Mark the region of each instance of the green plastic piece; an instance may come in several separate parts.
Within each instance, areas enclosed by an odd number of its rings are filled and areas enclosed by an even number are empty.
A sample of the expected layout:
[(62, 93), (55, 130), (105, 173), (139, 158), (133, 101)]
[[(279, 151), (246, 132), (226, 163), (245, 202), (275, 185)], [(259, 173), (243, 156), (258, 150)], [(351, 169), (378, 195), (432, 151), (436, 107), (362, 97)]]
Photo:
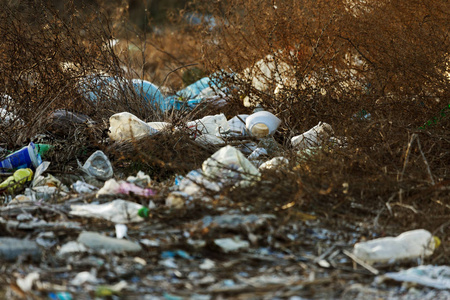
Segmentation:
[(149, 208), (145, 207), (141, 207), (143, 208), (139, 209), (138, 214), (140, 217), (144, 218), (148, 218), (149, 216)]

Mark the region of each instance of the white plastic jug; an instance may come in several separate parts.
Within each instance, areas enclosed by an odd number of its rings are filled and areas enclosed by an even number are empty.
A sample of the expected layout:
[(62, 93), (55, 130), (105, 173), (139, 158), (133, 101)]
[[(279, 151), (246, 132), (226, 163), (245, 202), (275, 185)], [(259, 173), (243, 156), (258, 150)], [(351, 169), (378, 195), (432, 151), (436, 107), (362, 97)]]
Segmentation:
[(252, 135), (259, 138), (265, 137), (269, 135), (273, 135), (277, 129), (281, 122), (281, 120), (273, 114), (267, 111), (259, 111), (252, 114), (246, 118), (246, 127), (248, 132)]
[(300, 135), (296, 136), (291, 139), (291, 143), (293, 147), (301, 149), (318, 146), (333, 134), (333, 130), (331, 125), (323, 122), (319, 122), (318, 124), (309, 130)]
[(354, 246), (353, 253), (359, 258), (369, 263), (386, 263), (395, 262), (401, 260), (420, 258), (426, 257), (432, 255), (433, 251), (439, 244), (439, 240), (426, 230), (422, 229), (413, 230), (405, 232), (396, 237), (387, 237), (376, 239), (370, 241), (357, 243)]
[(134, 115), (130, 113), (126, 112), (121, 113), (117, 113), (110, 117), (110, 122), (109, 135), (112, 140), (117, 141), (123, 141), (128, 140), (133, 138), (137, 139), (146, 136), (154, 134), (159, 131), (141, 120)]

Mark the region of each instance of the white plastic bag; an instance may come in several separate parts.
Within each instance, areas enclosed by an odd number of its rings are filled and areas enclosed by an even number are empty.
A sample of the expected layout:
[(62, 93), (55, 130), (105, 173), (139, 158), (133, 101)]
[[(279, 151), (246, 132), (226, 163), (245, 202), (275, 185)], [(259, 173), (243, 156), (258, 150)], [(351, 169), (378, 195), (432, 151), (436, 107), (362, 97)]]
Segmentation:
[(205, 116), (204, 118), (188, 122), (187, 125), (190, 129), (198, 131), (203, 134), (208, 134), (217, 135), (229, 132), (230, 128), (227, 120), (224, 114), (222, 112), (221, 114), (210, 116)]
[(150, 125), (141, 120), (132, 114), (127, 112), (123, 112), (121, 113), (117, 113), (110, 117), (110, 121), (109, 136), (112, 140), (121, 142), (122, 141), (129, 140), (134, 138), (136, 139), (140, 138), (157, 133), (159, 131)]
[(421, 258), (430, 256), (438, 245), (437, 240), (431, 233), (423, 229), (418, 229), (405, 232), (396, 237), (385, 237), (355, 244), (353, 252), (357, 257), (369, 263), (389, 263), (403, 260)]
[(91, 204), (71, 205), (71, 209), (70, 214), (85, 217), (91, 217), (105, 219), (114, 223), (124, 224), (129, 223), (136, 222), (140, 222), (144, 220), (143, 218), (138, 215), (138, 212), (143, 206), (137, 203), (123, 200), (121, 199), (116, 199), (114, 201), (102, 204)]
[(254, 179), (258, 180), (260, 176), (260, 172), (258, 170), (240, 151), (233, 147), (228, 145), (220, 149), (209, 158), (203, 162), (202, 167), (205, 176), (217, 178), (223, 181), (240, 182), (245, 185), (250, 184)]

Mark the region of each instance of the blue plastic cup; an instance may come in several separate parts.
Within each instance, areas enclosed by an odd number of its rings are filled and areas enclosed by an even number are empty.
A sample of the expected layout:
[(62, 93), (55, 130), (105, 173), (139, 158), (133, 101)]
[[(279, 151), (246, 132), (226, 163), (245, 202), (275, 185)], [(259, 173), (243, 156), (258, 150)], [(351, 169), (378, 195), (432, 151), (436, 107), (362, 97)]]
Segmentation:
[(9, 155), (3, 160), (0, 163), (0, 171), (25, 168), (29, 168), (36, 169), (42, 162), (42, 158), (38, 153), (37, 149), (33, 143), (30, 144), (15, 152)]

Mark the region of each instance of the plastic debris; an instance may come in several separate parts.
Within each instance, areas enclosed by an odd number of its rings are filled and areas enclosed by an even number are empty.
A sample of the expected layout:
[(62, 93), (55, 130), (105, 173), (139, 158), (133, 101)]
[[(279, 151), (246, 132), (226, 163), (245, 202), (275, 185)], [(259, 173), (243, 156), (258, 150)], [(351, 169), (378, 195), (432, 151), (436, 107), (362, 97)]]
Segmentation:
[(29, 273), (25, 278), (18, 278), (16, 281), (17, 285), (21, 288), (22, 291), (26, 292), (30, 292), (34, 283), (39, 280), (40, 276), (39, 273), (35, 272), (31, 272), (33, 273)]
[(70, 284), (77, 286), (79, 286), (85, 284), (85, 283), (96, 284), (98, 283), (98, 280), (95, 275), (89, 272), (85, 271), (77, 274), (70, 282)]
[(275, 157), (265, 162), (259, 166), (259, 170), (276, 169), (284, 167), (287, 167), (289, 164), (289, 160), (283, 157)]
[(142, 250), (142, 247), (138, 244), (126, 240), (107, 237), (98, 233), (94, 232), (90, 232), (84, 231), (79, 236), (77, 240), (80, 243), (84, 244), (88, 248), (95, 251), (103, 251), (107, 253), (133, 252), (138, 252)]
[(432, 234), (426, 230), (422, 229), (413, 230), (405, 232), (396, 237), (386, 237), (364, 242), (356, 243), (353, 252), (355, 256), (369, 263), (392, 263), (403, 260), (421, 258), (429, 256), (433, 254), (434, 250), (440, 243), (438, 239), (432, 236)]
[(212, 156), (203, 162), (202, 167), (205, 176), (227, 182), (227, 181), (236, 183), (239, 182), (242, 184), (247, 185), (259, 179), (260, 173), (256, 167), (238, 150), (231, 146), (225, 146), (212, 155)]
[(0, 163), (0, 171), (5, 172), (3, 171), (9, 170), (27, 168), (35, 169), (42, 163), (42, 159), (37, 150), (33, 142), (28, 145), (29, 146), (24, 147), (17, 151), (9, 155), (4, 159)]
[(74, 241), (71, 241), (67, 243), (61, 246), (61, 247), (57, 253), (57, 255), (62, 257), (76, 253), (83, 252), (87, 252), (88, 250), (84, 245), (84, 244)]
[(83, 182), (79, 180), (76, 181), (76, 182), (71, 185), (73, 186), (71, 186), (74, 191), (80, 194), (89, 193), (93, 193), (98, 191), (98, 188), (85, 182)]
[(31, 257), (34, 261), (38, 261), (41, 256), (41, 252), (39, 246), (35, 242), (30, 240), (13, 238), (7, 237), (0, 237), (0, 260), (14, 261), (21, 256), (25, 257), (27, 256)]
[(281, 123), (280, 119), (271, 113), (267, 111), (259, 111), (254, 113), (246, 118), (246, 126), (247, 132), (256, 137), (260, 138), (268, 136), (273, 135)]
[(28, 182), (31, 181), (33, 175), (33, 171), (31, 169), (27, 168), (25, 169), (20, 169), (14, 172), (15, 173), (11, 176), (10, 176), (0, 184), (0, 191), (5, 190), (12, 194), (14, 192)]
[(159, 130), (156, 129), (138, 118), (132, 114), (127, 112), (123, 112), (112, 115), (109, 120), (110, 121), (109, 136), (112, 140), (120, 142), (133, 139), (137, 139), (157, 133)]
[(145, 197), (149, 197), (155, 195), (155, 191), (151, 189), (146, 188), (142, 188), (132, 183), (124, 181), (116, 181), (115, 179), (111, 179), (106, 181), (103, 187), (97, 192), (97, 196), (106, 195), (112, 195), (123, 194), (125, 195), (132, 194)]
[(249, 115), (247, 114), (240, 114), (228, 120), (229, 127), (230, 129), (230, 133), (234, 133), (236, 135), (243, 135), (243, 136), (247, 134), (246, 127), (246, 119), (247, 119)]
[(214, 240), (214, 244), (216, 244), (223, 252), (227, 253), (245, 249), (249, 247), (250, 245), (248, 241), (244, 241), (242, 240), (238, 237), (233, 237), (235, 238), (226, 238), (218, 239)]
[(450, 266), (442, 266), (424, 265), (422, 266), (415, 267), (397, 272), (388, 272), (383, 275), (377, 277), (375, 281), (378, 285), (389, 279), (397, 281), (413, 283), (437, 289), (450, 289)]
[(140, 222), (145, 220), (137, 214), (143, 206), (137, 203), (120, 199), (113, 200), (115, 201), (102, 204), (79, 204), (71, 205), (71, 209), (70, 214), (78, 216), (87, 217), (101, 218), (115, 223), (127, 223)]
[(135, 175), (137, 176), (131, 176), (127, 177), (126, 181), (137, 185), (141, 187), (147, 187), (151, 184), (152, 180), (151, 180), (150, 176), (141, 171), (140, 171)]
[(192, 130), (196, 133), (205, 134), (218, 135), (228, 133), (230, 129), (228, 122), (224, 114), (224, 113), (212, 116), (206, 116), (201, 119), (188, 122), (187, 127)]
[(124, 224), (116, 224), (115, 226), (116, 232), (116, 236), (118, 239), (122, 239), (127, 236), (128, 227)]
[(83, 170), (89, 175), (101, 180), (106, 180), (110, 179), (113, 175), (113, 171), (112, 166), (109, 160), (105, 154), (102, 151), (98, 150), (90, 156), (82, 167)]
[(328, 123), (319, 122), (319, 124), (309, 130), (301, 135), (295, 136), (291, 139), (292, 146), (296, 148), (301, 149), (319, 146), (329, 138), (333, 133), (332, 127)]

